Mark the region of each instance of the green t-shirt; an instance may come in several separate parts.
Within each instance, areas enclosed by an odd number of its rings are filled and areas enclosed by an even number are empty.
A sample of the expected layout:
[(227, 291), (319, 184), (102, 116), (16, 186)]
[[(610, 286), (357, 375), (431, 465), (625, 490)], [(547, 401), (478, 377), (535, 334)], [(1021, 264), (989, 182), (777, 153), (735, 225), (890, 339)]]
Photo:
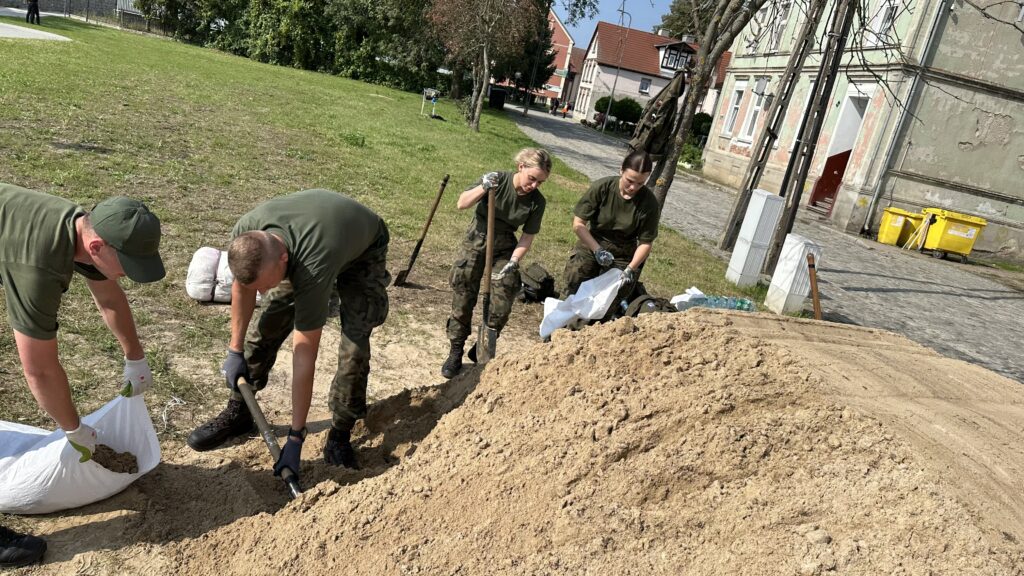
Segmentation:
[(348, 197), (329, 190), (313, 189), (282, 196), (265, 202), (243, 216), (233, 228), (232, 238), (249, 231), (259, 230), (271, 232), (281, 237), (287, 247), (289, 258), (286, 276), (292, 283), (295, 300), (295, 330), (308, 331), (323, 327), (327, 321), (330, 295), (342, 270), (367, 250), (377, 238), (382, 228), (382, 219), (368, 208)]
[[(515, 233), (521, 226), (524, 234), (538, 234), (540, 229), (546, 202), (539, 188), (524, 196), (518, 195), (513, 184), (513, 172), (499, 172), (498, 186), (495, 191), (495, 234), (502, 234)], [(487, 197), (486, 193), (476, 207), (475, 216), (477, 229), (486, 231), (487, 217)], [(466, 189), (471, 189), (482, 184), (482, 178)]]
[(574, 215), (589, 223), (589, 230), (597, 241), (606, 240), (616, 245), (652, 243), (657, 238), (660, 210), (656, 197), (647, 187), (643, 187), (628, 201), (619, 194), (619, 176), (609, 176), (595, 181), (574, 208)]
[(0, 184), (0, 282), (3, 286), (9, 322), (13, 329), (32, 338), (47, 340), (55, 338), (58, 328), (57, 315), (63, 293), (69, 288), (74, 271), (94, 280), (106, 280), (94, 266), (74, 262), (76, 242), (75, 221), (86, 213), (83, 208), (66, 199), (6, 184)]

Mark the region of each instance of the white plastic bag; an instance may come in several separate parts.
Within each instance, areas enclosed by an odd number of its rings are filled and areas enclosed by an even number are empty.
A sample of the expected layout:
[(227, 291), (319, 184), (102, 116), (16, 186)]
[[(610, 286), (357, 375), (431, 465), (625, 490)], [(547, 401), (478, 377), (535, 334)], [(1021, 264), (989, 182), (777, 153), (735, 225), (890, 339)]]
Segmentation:
[(228, 256), (226, 251), (219, 253), (219, 263), (216, 270), (216, 284), (213, 293), (213, 301), (219, 303), (231, 303), (233, 276), (228, 264)]
[(592, 320), (604, 317), (619, 291), (622, 283), (621, 276), (623, 271), (616, 269), (610, 269), (600, 276), (582, 283), (576, 293), (569, 296), (564, 302), (554, 298), (547, 298), (544, 303), (544, 317), (540, 326), (540, 337), (546, 338), (557, 329), (562, 327), (577, 318)]
[(0, 513), (39, 514), (78, 507), (102, 500), (120, 492), (159, 464), (161, 454), (159, 444), (142, 395), (130, 398), (119, 396), (92, 414), (83, 417), (82, 421), (96, 429), (99, 444), (104, 444), (118, 452), (131, 452), (138, 460), (138, 472), (134, 474), (113, 472), (92, 461), (79, 463), (80, 454), (68, 442), (62, 430), (51, 431), (15, 423), (0, 421)]
[(221, 251), (211, 247), (202, 247), (195, 252), (189, 265), (186, 280), (186, 291), (190, 298), (203, 302), (210, 302), (214, 296), (214, 291), (217, 284), (217, 275), (218, 265), (221, 258)]

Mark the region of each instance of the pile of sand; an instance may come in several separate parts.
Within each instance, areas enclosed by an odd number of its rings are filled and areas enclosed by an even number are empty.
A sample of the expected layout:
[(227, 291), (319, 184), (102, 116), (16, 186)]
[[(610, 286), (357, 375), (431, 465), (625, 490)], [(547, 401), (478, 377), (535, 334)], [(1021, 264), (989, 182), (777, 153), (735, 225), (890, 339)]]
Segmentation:
[[(708, 322), (706, 314), (650, 315), (556, 336), (552, 343), (535, 345), (493, 361), (479, 379), (472, 371), (438, 388), (409, 392), (374, 405), (359, 446), (369, 470), (346, 486), (326, 479), (277, 512), (244, 517), (191, 538), (160, 546), (144, 545), (125, 552), (123, 570), (202, 575), (282, 573), (309, 574), (824, 574), (1023, 574), (1024, 552), (1013, 536), (998, 541), (881, 422), (829, 400), (815, 368), (776, 345), (729, 328), (729, 320)], [(304, 465), (304, 479), (321, 479), (321, 464)], [(307, 447), (306, 458), (315, 458), (323, 439)]]

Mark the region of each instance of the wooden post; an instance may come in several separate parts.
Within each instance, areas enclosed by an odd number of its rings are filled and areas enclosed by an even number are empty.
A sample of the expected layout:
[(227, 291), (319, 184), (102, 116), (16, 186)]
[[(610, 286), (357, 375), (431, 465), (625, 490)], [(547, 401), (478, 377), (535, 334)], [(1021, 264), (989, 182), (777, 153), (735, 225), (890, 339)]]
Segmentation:
[(813, 253), (808, 253), (807, 258), (811, 292), (815, 320), (822, 320), (822, 312), (820, 304), (819, 295), (817, 286), (815, 258)]

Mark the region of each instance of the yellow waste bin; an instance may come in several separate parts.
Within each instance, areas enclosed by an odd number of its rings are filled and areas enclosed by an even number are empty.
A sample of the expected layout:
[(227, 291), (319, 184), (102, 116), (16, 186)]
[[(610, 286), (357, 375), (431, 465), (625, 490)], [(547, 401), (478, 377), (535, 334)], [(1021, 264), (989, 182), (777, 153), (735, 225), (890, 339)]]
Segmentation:
[(880, 223), (877, 241), (884, 244), (902, 246), (910, 236), (916, 228), (911, 229), (914, 217), (918, 224), (923, 221), (923, 215), (915, 214), (898, 208), (888, 207), (883, 210), (883, 214)]
[(919, 236), (908, 247), (908, 244), (918, 231), (924, 222), (925, 215), (920, 213), (913, 213), (907, 212), (905, 216), (907, 221), (898, 242), (898, 245), (910, 249), (915, 249), (920, 246), (922, 240)]
[(927, 208), (922, 211), (926, 215), (935, 215), (935, 221), (930, 225), (925, 243), (924, 248), (932, 251), (936, 257), (944, 257), (946, 253), (960, 254), (962, 262), (966, 260), (982, 230), (988, 224), (985, 219), (969, 215), (936, 208)]

